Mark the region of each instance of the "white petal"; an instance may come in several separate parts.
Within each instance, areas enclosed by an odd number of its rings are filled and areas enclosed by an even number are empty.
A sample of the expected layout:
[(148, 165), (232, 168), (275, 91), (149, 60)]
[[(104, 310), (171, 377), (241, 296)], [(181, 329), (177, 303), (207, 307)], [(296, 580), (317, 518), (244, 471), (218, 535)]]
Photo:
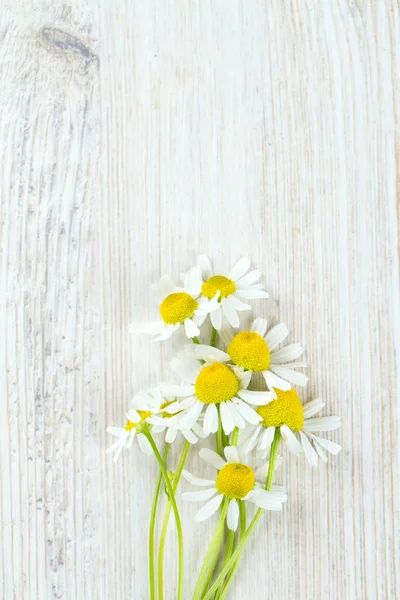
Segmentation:
[(238, 390), (238, 396), (250, 404), (258, 406), (263, 406), (268, 404), (275, 399), (273, 395), (269, 392), (258, 391), (246, 390)]
[(223, 495), (219, 493), (219, 495), (213, 498), (204, 506), (199, 510), (195, 517), (195, 522), (201, 522), (207, 519), (215, 513), (218, 509), (223, 499)]
[(256, 480), (262, 482), (264, 486), (265, 484), (269, 469), (269, 462), (266, 462), (260, 467), (255, 471), (255, 476)]
[(302, 373), (297, 372), (284, 366), (277, 366), (271, 362), (270, 366), (270, 370), (283, 379), (295, 385), (299, 385), (304, 387), (308, 381), (308, 377)]
[(254, 430), (252, 434), (242, 443), (241, 444), (241, 451), (245, 454), (247, 454), (252, 451), (255, 446), (257, 442), (258, 437), (262, 429), (262, 428), (259, 424)]
[(303, 431), (310, 432), (318, 432), (331, 431), (335, 430), (339, 428), (341, 424), (341, 418), (338, 416), (331, 416), (327, 417), (324, 417), (309, 419), (305, 421), (303, 427)]
[(246, 256), (245, 256), (235, 264), (228, 276), (231, 279), (236, 282), (246, 274), (250, 266), (250, 259)]
[(185, 333), (188, 338), (192, 338), (200, 334), (200, 330), (199, 329), (193, 321), (189, 318), (186, 318), (184, 322)]
[(137, 437), (138, 443), (140, 448), (143, 453), (147, 455), (151, 455), (153, 451), (151, 446), (148, 440), (145, 435), (141, 434), (138, 434)]
[(215, 487), (210, 489), (192, 492), (188, 492), (182, 493), (182, 498), (188, 501), (197, 501), (208, 500), (208, 499), (213, 497), (214, 496), (218, 493), (217, 489)]
[(253, 322), (251, 326), (251, 331), (257, 333), (262, 337), (264, 337), (266, 333), (267, 329), (267, 321), (265, 318), (257, 317)]
[(320, 398), (318, 398), (306, 403), (303, 407), (304, 414), (304, 418), (308, 420), (311, 416), (312, 417), (322, 409), (324, 405), (324, 401), (323, 403)]
[(212, 466), (219, 470), (223, 468), (226, 463), (222, 457), (218, 455), (215, 451), (207, 448), (202, 448), (199, 453), (200, 458), (201, 458), (206, 462)]
[(325, 449), (332, 454), (336, 455), (337, 454), (341, 451), (341, 446), (338, 444), (329, 440), (324, 439), (320, 437), (316, 436), (312, 434), (309, 434), (313, 439), (315, 441)]
[(128, 420), (129, 420), (134, 423), (136, 423), (140, 422), (141, 418), (138, 412), (134, 409), (130, 409), (126, 414)]
[(160, 302), (176, 290), (175, 284), (171, 277), (167, 275), (161, 277), (158, 283), (150, 285), (150, 289), (155, 296), (157, 297)]
[(183, 386), (175, 384), (169, 383), (160, 383), (160, 388), (163, 394), (173, 397), (185, 397), (192, 396), (195, 390), (194, 386)]
[(250, 423), (255, 425), (259, 423), (262, 419), (262, 418), (257, 412), (244, 402), (236, 397), (233, 402), (245, 420)]
[(271, 510), (278, 511), (282, 510), (282, 504), (287, 498), (286, 494), (279, 493), (265, 490), (261, 489), (256, 489), (255, 494), (251, 497), (250, 501), (257, 505), (259, 507), (267, 510)]
[(223, 431), (228, 435), (232, 432), (235, 427), (235, 423), (231, 413), (229, 403), (227, 402), (222, 402), (220, 405), (220, 414)]
[(323, 462), (327, 463), (328, 461), (326, 454), (322, 448), (317, 442), (316, 440), (313, 440), (315, 449), (316, 450), (318, 455)]
[(177, 421), (178, 423), (179, 429), (184, 430), (191, 429), (196, 422), (200, 415), (203, 409), (204, 405), (199, 400), (193, 404), (193, 406), (183, 413), (181, 418)]
[(168, 428), (167, 431), (165, 438), (165, 441), (170, 444), (174, 442), (176, 438), (178, 429)]
[(282, 379), (270, 371), (268, 369), (262, 373), (269, 389), (273, 392), (273, 388), (276, 388), (280, 390), (286, 391), (290, 390), (292, 386), (287, 382)]
[(232, 499), (229, 504), (227, 514), (227, 526), (230, 530), (235, 531), (237, 530), (239, 519), (239, 507), (237, 501), (234, 499)]
[(201, 271), (201, 273), (204, 279), (208, 279), (213, 276), (213, 271), (211, 263), (209, 258), (205, 255), (199, 255), (197, 258), (197, 264), (199, 267)]
[(247, 299), (258, 299), (267, 298), (270, 296), (269, 295), (266, 291), (252, 288), (242, 289), (237, 288), (236, 292), (236, 296), (237, 295), (242, 298)]
[(207, 408), (205, 412), (203, 424), (203, 428), (206, 435), (214, 433), (218, 430), (218, 412), (215, 404), (210, 404)]
[(214, 328), (218, 331), (221, 329), (222, 321), (222, 312), (220, 306), (218, 306), (218, 308), (210, 313), (210, 316), (211, 322)]
[(273, 426), (269, 426), (263, 433), (260, 439), (259, 443), (258, 448), (264, 450), (270, 447), (272, 443), (275, 433), (275, 427)]
[(252, 371), (245, 371), (238, 367), (237, 367), (232, 370), (234, 370), (236, 375), (238, 376), (240, 384), (240, 389), (244, 389), (243, 390), (247, 389), (250, 383), (252, 376)]
[(182, 476), (188, 481), (194, 485), (196, 485), (202, 487), (207, 487), (215, 485), (215, 481), (198, 477), (192, 474), (188, 471), (184, 469), (182, 472)]
[(231, 414), (236, 426), (240, 429), (244, 429), (246, 425), (246, 423), (233, 401), (231, 401), (230, 404)]
[(235, 335), (234, 331), (231, 327), (227, 325), (222, 327), (219, 332), (219, 335), (223, 342), (226, 347), (228, 347)]
[(172, 370), (177, 376), (179, 379), (189, 383), (194, 383), (198, 375), (202, 368), (201, 362), (194, 357), (186, 355), (172, 358), (170, 362), (170, 366)]
[(187, 409), (191, 407), (197, 400), (196, 396), (191, 396), (183, 400), (174, 401), (163, 409), (164, 412), (168, 414), (175, 414)]
[(234, 446), (227, 446), (224, 448), (224, 452), (227, 462), (230, 463), (239, 463), (241, 462), (237, 448)]
[(238, 315), (236, 311), (233, 307), (231, 303), (229, 302), (229, 298), (227, 297), (228, 298), (223, 298), (221, 302), (222, 311), (223, 311), (226, 318), (230, 325), (235, 328), (239, 327), (240, 324), (240, 320)]
[(303, 449), (302, 446), (294, 434), (287, 425), (281, 425), (280, 430), (281, 434), (289, 449), (293, 454), (298, 455), (303, 453)]
[(300, 436), (305, 455), (307, 460), (310, 465), (310, 466), (315, 467), (318, 465), (318, 456), (316, 452), (309, 441), (306, 435), (301, 431), (300, 432)]
[(271, 362), (274, 364), (280, 364), (289, 362), (296, 359), (302, 355), (304, 351), (303, 347), (299, 344), (295, 343), (296, 344), (291, 344), (280, 349), (274, 350), (271, 354)]
[(281, 323), (272, 328), (267, 334), (265, 339), (271, 353), (280, 343), (282, 343), (289, 333), (287, 327), (284, 323)]
[(189, 430), (184, 430), (183, 429), (182, 434), (189, 443), (193, 444), (197, 443), (198, 439), (198, 438), (193, 432), (191, 429), (187, 429)]
[(229, 354), (212, 346), (199, 344), (196, 344), (189, 347), (191, 348), (186, 347), (188, 351), (193, 354), (199, 359), (204, 361), (208, 363), (219, 362), (225, 362), (230, 360)]
[(254, 270), (249, 272), (244, 276), (236, 282), (236, 287), (239, 288), (246, 288), (251, 285), (255, 283), (261, 276), (261, 272), (258, 270)]
[(245, 311), (253, 309), (250, 305), (243, 302), (242, 302), (234, 293), (229, 296), (229, 300), (232, 307), (237, 311)]
[[(106, 431), (112, 435), (120, 437), (127, 437), (128, 432), (122, 427), (108, 426), (110, 427), (107, 427)], [(138, 420), (139, 422), (140, 418), (140, 416)]]

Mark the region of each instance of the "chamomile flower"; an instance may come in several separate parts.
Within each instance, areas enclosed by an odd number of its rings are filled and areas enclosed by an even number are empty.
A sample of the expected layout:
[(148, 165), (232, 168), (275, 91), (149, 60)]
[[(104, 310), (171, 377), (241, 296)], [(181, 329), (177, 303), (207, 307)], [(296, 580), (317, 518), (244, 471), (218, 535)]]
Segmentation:
[(219, 303), (214, 309), (209, 312), (212, 325), (217, 330), (221, 329), (224, 316), (231, 327), (238, 327), (240, 323), (238, 312), (243, 311), (251, 310), (251, 306), (243, 302), (242, 299), (253, 299), (268, 298), (268, 294), (264, 289), (263, 284), (257, 283), (261, 275), (260, 271), (256, 270), (248, 272), (250, 265), (250, 260), (246, 257), (242, 258), (233, 268), (227, 276), (219, 274), (214, 274), (210, 260), (207, 256), (203, 255), (198, 257), (198, 262), (204, 282), (201, 288), (202, 297), (209, 300), (214, 299), (217, 293), (219, 299)]
[(166, 408), (172, 405), (175, 399), (168, 398), (161, 406), (162, 412), (151, 416), (148, 421), (152, 426), (152, 432), (157, 434), (165, 432), (165, 442), (170, 443), (175, 442), (178, 434), (182, 436), (187, 441), (192, 444), (196, 444), (199, 438), (204, 439), (206, 436), (200, 424), (196, 423), (193, 425), (191, 429), (183, 430), (180, 429), (178, 423), (176, 422), (177, 416), (170, 413), (166, 412)]
[(252, 467), (242, 461), (236, 447), (229, 446), (224, 449), (226, 461), (219, 455), (210, 449), (202, 449), (199, 454), (201, 458), (219, 471), (215, 479), (205, 479), (197, 477), (185, 470), (181, 472), (187, 481), (195, 485), (206, 488), (202, 491), (182, 493), (182, 497), (189, 501), (196, 501), (209, 500), (195, 515), (195, 521), (200, 522), (209, 518), (217, 511), (225, 497), (229, 503), (227, 511), (227, 527), (235, 532), (238, 526), (239, 518), (239, 509), (238, 500), (250, 501), (260, 508), (275, 511), (282, 511), (282, 504), (288, 499), (284, 487), (273, 485), (271, 491), (265, 490), (265, 482), (269, 467), (268, 462), (254, 472)]
[(152, 453), (151, 447), (146, 437), (142, 432), (144, 423), (150, 422), (150, 418), (163, 412), (164, 400), (160, 392), (159, 388), (154, 387), (146, 391), (139, 392), (133, 397), (132, 404), (132, 408), (126, 412), (126, 423), (125, 427), (120, 427), (108, 426), (107, 432), (118, 438), (105, 452), (110, 453), (115, 452), (114, 457), (114, 463), (118, 460), (123, 448), (130, 448), (135, 438), (136, 438), (139, 446), (143, 453), (148, 454)]
[(311, 466), (317, 466), (318, 457), (327, 463), (327, 457), (324, 450), (332, 454), (338, 454), (341, 449), (340, 445), (315, 435), (318, 432), (333, 431), (340, 427), (341, 421), (339, 416), (320, 417), (314, 418), (315, 414), (321, 410), (324, 404), (320, 399), (314, 399), (303, 406), (295, 390), (283, 391), (276, 389), (277, 399), (264, 406), (259, 406), (257, 412), (262, 417), (262, 421), (256, 427), (247, 429), (246, 438), (240, 441), (241, 450), (246, 454), (257, 446), (257, 452), (264, 458), (268, 455), (277, 427), (289, 450), (296, 455), (305, 454), (307, 460)]
[(285, 324), (275, 325), (267, 334), (267, 320), (263, 318), (255, 318), (249, 330), (243, 331), (236, 334), (229, 328), (222, 329), (220, 335), (227, 347), (227, 352), (232, 363), (254, 373), (261, 372), (263, 375), (269, 390), (274, 394), (273, 389), (287, 390), (291, 389), (291, 384), (306, 385), (308, 377), (302, 373), (298, 373), (292, 369), (308, 366), (303, 362), (291, 362), (302, 355), (304, 350), (300, 344), (291, 344), (279, 349), (276, 348), (285, 340), (289, 333)]
[(159, 302), (160, 319), (151, 323), (143, 325), (133, 324), (130, 329), (134, 333), (145, 333), (155, 336), (156, 341), (166, 340), (178, 329), (183, 326), (187, 337), (192, 338), (200, 334), (199, 326), (203, 323), (208, 313), (216, 308), (218, 304), (218, 297), (212, 298), (199, 297), (201, 293), (202, 281), (201, 273), (199, 267), (193, 267), (190, 271), (182, 276), (183, 282), (183, 287), (177, 286), (169, 276), (163, 276), (158, 283), (151, 286)]
[(176, 415), (175, 422), (182, 430), (192, 429), (204, 411), (203, 429), (206, 435), (217, 432), (218, 426), (218, 412), (220, 415), (223, 429), (227, 435), (236, 427), (243, 429), (247, 423), (258, 424), (262, 419), (250, 405), (263, 405), (271, 401), (273, 397), (271, 393), (263, 391), (253, 391), (247, 390), (251, 376), (251, 372), (246, 372), (240, 367), (226, 364), (229, 359), (229, 355), (222, 351), (213, 347), (196, 344), (188, 348), (171, 362), (171, 366), (183, 384), (160, 383), (160, 387), (164, 395), (177, 397), (177, 401), (164, 410)]

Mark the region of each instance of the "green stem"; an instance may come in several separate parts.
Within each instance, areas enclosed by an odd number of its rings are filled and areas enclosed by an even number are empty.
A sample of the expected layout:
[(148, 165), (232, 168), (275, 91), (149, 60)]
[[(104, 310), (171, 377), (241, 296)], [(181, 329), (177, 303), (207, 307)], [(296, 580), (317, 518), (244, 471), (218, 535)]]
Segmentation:
[[(149, 545), (148, 549), (149, 553), (149, 578), (150, 596), (150, 600), (155, 600), (155, 579), (154, 575), (155, 571), (154, 550), (155, 522), (156, 513), (162, 477), (163, 477), (161, 469), (160, 470), (156, 484), (152, 506), (149, 529)], [(166, 443), (162, 460), (164, 464), (167, 458), (170, 447), (170, 444)]]
[[(202, 600), (210, 600), (225, 578), (238, 560), (244, 548), (246, 543), (261, 517), (263, 515), (264, 509), (259, 508), (249, 526), (229, 560), (222, 570), (212, 586)], [(271, 446), (270, 459), (265, 489), (269, 491), (271, 489), (275, 467), (281, 435), (279, 429), (276, 429), (275, 436)]]
[(198, 337), (194, 336), (192, 339), (195, 344), (200, 344)]
[(224, 534), (224, 529), (222, 528), (218, 537), (213, 545), (214, 549), (211, 559), (209, 563), (207, 575), (205, 578), (201, 594), (202, 599), (207, 591), (209, 585), (215, 570), (216, 565), (218, 561), (219, 555), (220, 550), (223, 542)]
[(205, 578), (207, 577), (207, 586), (212, 575), (216, 562), (223, 537), (224, 525), (229, 502), (225, 497), (223, 503), (221, 513), (214, 535), (211, 541), (201, 569), (193, 595), (193, 600), (199, 600), (202, 596), (201, 592), (203, 588)]
[(165, 483), (172, 506), (175, 518), (178, 538), (178, 547), (179, 557), (178, 562), (179, 566), (178, 577), (178, 583), (177, 600), (182, 600), (183, 584), (183, 539), (181, 523), (178, 510), (176, 503), (174, 494), (169, 477), (162, 458), (159, 452), (156, 444), (148, 428), (142, 432), (146, 435), (146, 436), (151, 446), (157, 460), (164, 479)]
[[(232, 553), (234, 544), (235, 532), (229, 529), (228, 533), (227, 546), (226, 546), (224, 562), (223, 563), (223, 567), (226, 565)], [(236, 446), (238, 441), (239, 430), (236, 426), (231, 435), (230, 446)], [(218, 589), (216, 596), (218, 598), (219, 591)]]
[[(228, 589), (237, 569), (240, 559), (238, 558), (235, 563), (229, 575), (221, 592), (219, 596), (217, 596), (216, 600), (223, 600), (228, 592)], [(243, 500), (239, 500), (240, 524), (240, 539), (242, 539), (246, 529), (246, 509), (245, 504)]]
[(213, 327), (212, 330), (210, 342), (210, 346), (215, 346), (217, 330)]
[[(159, 600), (163, 600), (163, 568), (165, 544), (168, 525), (172, 504), (169, 498), (165, 512), (160, 539), (160, 542), (158, 556), (158, 594)], [(173, 493), (175, 494), (188, 453), (191, 444), (186, 440), (172, 485)]]

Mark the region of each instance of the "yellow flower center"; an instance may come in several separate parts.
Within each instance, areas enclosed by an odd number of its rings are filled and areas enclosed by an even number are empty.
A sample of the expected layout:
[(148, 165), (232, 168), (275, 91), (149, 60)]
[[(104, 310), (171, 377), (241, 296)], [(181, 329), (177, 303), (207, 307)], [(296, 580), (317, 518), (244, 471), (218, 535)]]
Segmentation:
[(145, 420), (152, 414), (151, 411), (143, 411), (139, 410), (137, 411), (140, 417), (140, 421), (137, 422), (133, 422), (128, 419), (125, 428), (126, 431), (130, 431), (134, 428), (135, 428), (139, 425)]
[(230, 400), (236, 395), (239, 389), (239, 381), (234, 372), (225, 365), (217, 362), (209, 366), (203, 367), (196, 379), (195, 384), (195, 391), (196, 395), (201, 402), (208, 404), (216, 404)]
[(227, 351), (230, 356), (233, 363), (235, 364), (256, 372), (260, 372), (268, 369), (270, 362), (270, 351), (263, 337), (254, 332), (248, 331), (243, 331), (234, 337), (228, 347)]
[(220, 298), (226, 297), (230, 295), (235, 292), (236, 288), (234, 281), (224, 276), (217, 275), (212, 277), (202, 284), (202, 294), (210, 299), (213, 298), (218, 291), (220, 292)]
[(287, 425), (292, 431), (298, 431), (303, 428), (304, 420), (304, 412), (302, 404), (295, 390), (291, 389), (287, 391), (283, 391), (275, 389), (278, 398), (267, 405), (261, 406), (257, 409), (257, 413), (264, 419), (261, 423), (264, 427)]
[(163, 320), (166, 324), (174, 325), (182, 322), (187, 318), (192, 317), (198, 305), (197, 301), (192, 296), (185, 292), (177, 292), (171, 294), (164, 299), (160, 306), (160, 313)]
[(219, 472), (216, 481), (216, 487), (219, 492), (225, 496), (232, 499), (242, 499), (254, 488), (255, 482), (255, 475), (253, 469), (246, 465), (239, 463), (229, 463), (222, 468)]

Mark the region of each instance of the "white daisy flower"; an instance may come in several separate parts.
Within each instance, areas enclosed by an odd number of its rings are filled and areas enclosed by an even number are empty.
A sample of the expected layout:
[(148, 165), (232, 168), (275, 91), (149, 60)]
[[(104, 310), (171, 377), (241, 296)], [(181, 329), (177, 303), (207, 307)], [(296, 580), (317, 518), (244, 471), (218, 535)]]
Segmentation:
[(151, 416), (148, 421), (152, 426), (152, 432), (157, 434), (166, 432), (165, 435), (165, 442), (172, 444), (176, 439), (179, 433), (187, 441), (192, 444), (196, 444), (199, 438), (203, 439), (207, 436), (199, 423), (194, 424), (191, 429), (181, 430), (178, 423), (176, 422), (177, 416), (166, 412), (165, 409), (173, 403), (175, 399), (169, 399), (161, 406), (162, 412)]
[(338, 429), (342, 423), (340, 417), (334, 416), (314, 418), (315, 414), (320, 411), (324, 404), (320, 399), (314, 399), (303, 406), (294, 388), (287, 391), (276, 390), (277, 399), (264, 406), (259, 406), (257, 411), (263, 420), (255, 427), (249, 428), (245, 433), (245, 438), (240, 439), (240, 446), (244, 453), (251, 452), (257, 445), (257, 452), (264, 458), (268, 455), (277, 427), (289, 450), (296, 455), (305, 454), (307, 460), (311, 466), (317, 466), (319, 458), (327, 462), (325, 450), (332, 454), (338, 454), (342, 448), (338, 444), (315, 435), (314, 433), (332, 431)]
[(305, 386), (308, 380), (306, 375), (297, 372), (292, 369), (308, 366), (305, 362), (291, 362), (303, 354), (304, 350), (300, 344), (291, 344), (279, 349), (276, 348), (285, 340), (289, 333), (286, 325), (282, 323), (275, 326), (267, 332), (267, 320), (263, 318), (255, 318), (249, 330), (235, 334), (231, 328), (225, 328), (220, 331), (221, 338), (227, 347), (227, 353), (234, 364), (242, 367), (251, 372), (262, 372), (269, 390), (274, 394), (273, 389), (288, 390), (292, 388), (291, 384)]
[(246, 372), (240, 367), (225, 364), (229, 359), (229, 355), (222, 351), (213, 347), (195, 344), (171, 361), (171, 366), (183, 383), (179, 384), (161, 383), (160, 387), (164, 395), (176, 397), (178, 401), (164, 410), (176, 415), (176, 424), (183, 430), (192, 429), (204, 411), (203, 429), (206, 435), (217, 432), (218, 426), (218, 413), (220, 413), (222, 426), (227, 436), (236, 427), (243, 429), (247, 423), (258, 424), (262, 419), (250, 405), (264, 405), (273, 399), (272, 393), (262, 391), (253, 391), (247, 390), (251, 376), (251, 372)]
[(208, 313), (216, 308), (218, 304), (218, 296), (211, 299), (200, 297), (201, 293), (202, 281), (201, 273), (199, 267), (194, 267), (182, 276), (183, 282), (183, 287), (176, 286), (173, 280), (168, 276), (163, 276), (158, 283), (151, 286), (159, 302), (160, 319), (151, 323), (143, 325), (135, 324), (130, 326), (130, 330), (134, 333), (145, 333), (155, 336), (156, 341), (166, 340), (178, 329), (183, 326), (187, 337), (192, 338), (198, 336), (200, 332), (199, 327), (204, 321)]
[(195, 515), (195, 521), (200, 522), (209, 518), (217, 511), (225, 497), (229, 503), (227, 511), (227, 525), (230, 530), (237, 531), (239, 519), (239, 509), (238, 500), (250, 501), (260, 508), (273, 511), (282, 511), (282, 505), (287, 499), (287, 494), (282, 486), (273, 485), (270, 492), (264, 489), (269, 466), (268, 462), (256, 470), (241, 461), (237, 448), (232, 445), (224, 448), (225, 460), (215, 452), (209, 449), (202, 449), (199, 454), (201, 458), (219, 471), (215, 479), (205, 479), (197, 477), (183, 469), (182, 474), (191, 484), (206, 488), (197, 492), (187, 492), (182, 494), (183, 498), (189, 501), (196, 501), (209, 500)]
[(224, 316), (232, 327), (238, 327), (240, 323), (238, 312), (242, 311), (251, 310), (251, 306), (243, 302), (242, 299), (253, 299), (268, 298), (268, 294), (264, 289), (263, 284), (256, 283), (262, 274), (257, 270), (248, 271), (250, 265), (250, 261), (248, 257), (244, 257), (233, 267), (228, 276), (218, 274), (214, 274), (210, 260), (207, 256), (203, 255), (198, 257), (198, 262), (204, 281), (201, 288), (203, 298), (210, 300), (216, 297), (216, 293), (220, 303), (210, 312), (211, 323), (216, 330), (220, 330), (222, 326), (222, 321)]
[(150, 418), (163, 412), (163, 408), (165, 404), (159, 388), (155, 387), (145, 391), (139, 392), (133, 397), (132, 404), (132, 409), (128, 410), (125, 415), (127, 420), (125, 427), (117, 427), (111, 426), (107, 427), (107, 432), (117, 437), (117, 441), (105, 451), (109, 453), (115, 452), (114, 457), (114, 463), (118, 460), (123, 448), (130, 448), (136, 436), (139, 446), (143, 453), (150, 455), (152, 451), (151, 447), (146, 437), (141, 430), (144, 423), (150, 422)]

